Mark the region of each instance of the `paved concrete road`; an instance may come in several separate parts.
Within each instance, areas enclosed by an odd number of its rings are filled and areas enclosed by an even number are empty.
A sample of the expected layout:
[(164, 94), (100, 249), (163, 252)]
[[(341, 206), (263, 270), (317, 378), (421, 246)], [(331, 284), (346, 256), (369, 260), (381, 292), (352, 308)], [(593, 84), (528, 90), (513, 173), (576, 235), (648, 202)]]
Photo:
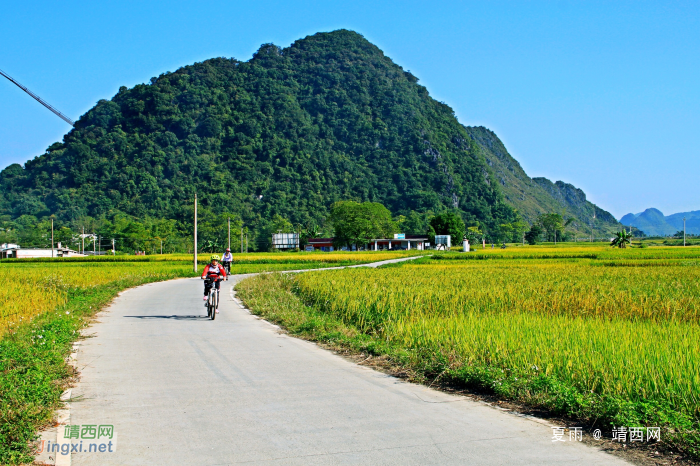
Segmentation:
[(83, 342), (76, 359), (83, 376), (73, 392), (70, 414), (71, 425), (113, 424), (119, 438), (115, 453), (73, 453), (72, 462), (77, 465), (186, 465), (206, 466), (242, 464), (269, 465), (518, 465), (621, 465), (625, 462), (576, 442), (552, 443), (552, 430), (546, 425), (492, 408), (483, 404), (414, 385), (352, 363), (313, 344), (280, 334), (274, 326), (247, 313), (230, 295), (233, 279), (222, 286), (221, 314), (213, 322), (206, 319), (201, 297), (202, 282), (195, 279), (183, 279), (143, 286), (123, 292), (91, 328), (94, 337)]

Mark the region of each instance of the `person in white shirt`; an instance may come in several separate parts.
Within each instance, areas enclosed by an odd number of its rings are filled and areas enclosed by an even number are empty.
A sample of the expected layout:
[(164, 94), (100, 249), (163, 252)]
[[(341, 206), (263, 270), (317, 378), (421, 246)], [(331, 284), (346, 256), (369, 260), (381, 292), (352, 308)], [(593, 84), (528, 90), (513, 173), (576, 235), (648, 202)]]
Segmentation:
[[(227, 248), (225, 253), (223, 255), (222, 259), (222, 263), (225, 269), (226, 269), (227, 275), (230, 274), (230, 266), (233, 259), (232, 254), (230, 248)], [(226, 279), (228, 280), (228, 275)]]

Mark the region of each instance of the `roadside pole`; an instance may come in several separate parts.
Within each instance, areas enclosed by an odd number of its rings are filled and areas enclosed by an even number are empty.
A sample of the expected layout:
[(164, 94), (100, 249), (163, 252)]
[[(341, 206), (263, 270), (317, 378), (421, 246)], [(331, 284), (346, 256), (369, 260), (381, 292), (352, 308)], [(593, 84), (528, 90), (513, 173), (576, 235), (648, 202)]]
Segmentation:
[(114, 257), (115, 254), (115, 239), (112, 239), (112, 251)]
[(231, 245), (231, 233), (230, 220), (230, 216), (228, 219), (228, 249), (230, 249)]
[(197, 273), (197, 195), (195, 192), (194, 209), (194, 272)]
[(85, 252), (84, 245), (84, 235), (85, 237), (84, 229), (84, 225), (82, 228), (81, 242), (82, 254), (86, 253)]
[(684, 236), (684, 242), (683, 244), (685, 248), (686, 244), (686, 217), (684, 217), (683, 220), (684, 230), (683, 228)]
[(52, 259), (54, 256), (54, 226), (53, 217), (51, 220), (51, 241)]
[(241, 225), (241, 234), (240, 239), (241, 237), (240, 243), (241, 249), (241, 253), (243, 253), (243, 225)]

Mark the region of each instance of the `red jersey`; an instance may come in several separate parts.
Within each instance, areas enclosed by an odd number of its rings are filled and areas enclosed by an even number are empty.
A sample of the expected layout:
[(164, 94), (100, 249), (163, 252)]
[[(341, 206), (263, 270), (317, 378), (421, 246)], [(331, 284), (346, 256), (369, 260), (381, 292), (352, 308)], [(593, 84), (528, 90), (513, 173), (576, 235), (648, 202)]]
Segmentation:
[(202, 276), (202, 278), (207, 277), (218, 277), (220, 276), (224, 278), (226, 277), (226, 272), (224, 267), (220, 264), (214, 265), (210, 263), (205, 266)]

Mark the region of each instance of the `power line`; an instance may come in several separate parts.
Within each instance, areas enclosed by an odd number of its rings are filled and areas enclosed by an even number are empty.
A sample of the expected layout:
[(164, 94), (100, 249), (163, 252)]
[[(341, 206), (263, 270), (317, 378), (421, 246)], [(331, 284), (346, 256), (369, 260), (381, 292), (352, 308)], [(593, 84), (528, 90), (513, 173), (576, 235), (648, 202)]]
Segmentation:
[(40, 97), (18, 82), (1, 70), (0, 69), (0, 74), (5, 77), (32, 97), (60, 118), (72, 126), (74, 126), (74, 121), (69, 118), (41, 98)]

